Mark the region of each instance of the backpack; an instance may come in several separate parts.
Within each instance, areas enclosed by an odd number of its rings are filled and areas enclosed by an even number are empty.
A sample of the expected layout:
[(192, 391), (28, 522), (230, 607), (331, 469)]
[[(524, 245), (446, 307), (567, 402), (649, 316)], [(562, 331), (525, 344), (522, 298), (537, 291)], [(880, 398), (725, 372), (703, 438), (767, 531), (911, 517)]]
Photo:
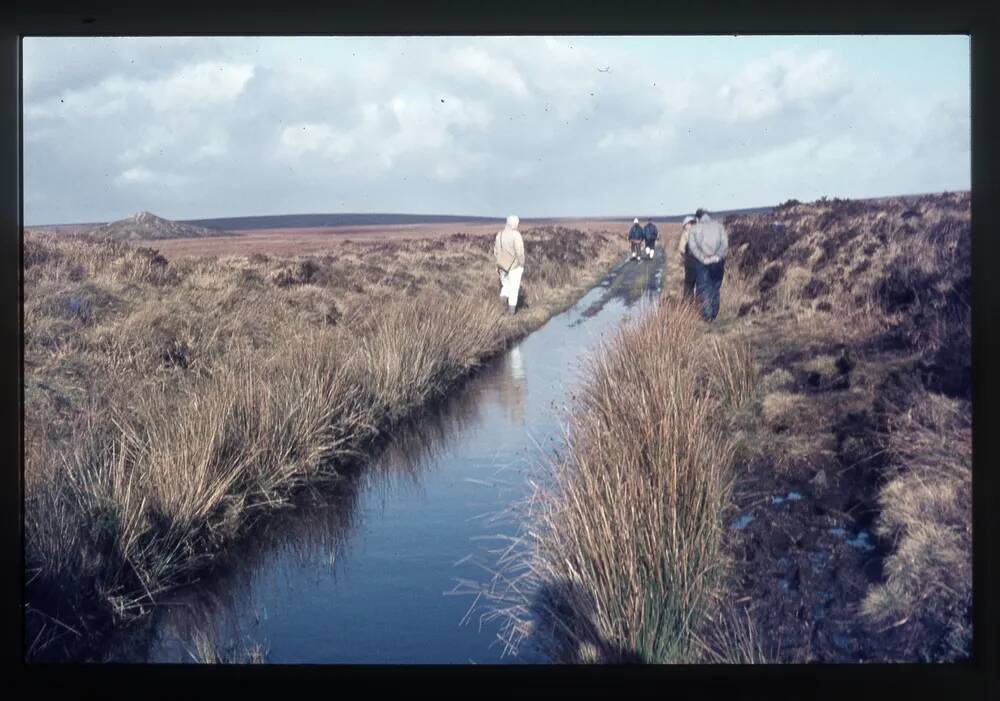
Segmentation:
[(705, 263), (707, 259), (716, 256), (721, 260), (725, 258), (728, 252), (728, 236), (721, 222), (710, 219), (698, 222), (691, 228), (688, 239), (688, 249), (700, 262)]

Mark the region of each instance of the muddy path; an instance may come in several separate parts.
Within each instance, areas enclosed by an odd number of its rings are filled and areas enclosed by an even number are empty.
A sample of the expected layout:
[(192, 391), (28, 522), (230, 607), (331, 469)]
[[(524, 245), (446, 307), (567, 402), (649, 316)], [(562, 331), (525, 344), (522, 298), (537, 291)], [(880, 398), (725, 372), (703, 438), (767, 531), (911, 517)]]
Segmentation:
[(677, 278), (676, 263), (660, 244), (662, 238), (656, 247), (653, 260), (626, 258), (614, 267), (597, 286), (602, 292), (598, 298), (587, 306), (581, 313), (578, 323), (599, 313), (608, 301), (615, 299), (624, 300), (626, 304), (633, 304), (642, 297), (652, 295), (665, 288), (668, 280)]
[[(772, 346), (762, 367), (764, 373), (779, 371), (792, 375), (781, 394), (796, 408), (760, 417), (762, 434), (774, 434), (796, 448), (773, 458), (755, 457), (742, 463), (735, 491), (736, 512), (728, 522), (735, 565), (732, 598), (748, 609), (772, 658), (781, 662), (904, 662), (940, 660), (951, 653), (941, 625), (929, 620), (903, 620), (877, 625), (861, 614), (861, 603), (872, 587), (885, 581), (884, 562), (896, 544), (879, 536), (875, 528), (880, 513), (879, 490), (892, 472), (884, 443), (886, 417), (893, 414), (912, 361), (891, 352), (816, 342), (781, 352)], [(817, 357), (829, 360), (827, 371), (815, 370)]]
[(734, 497), (736, 510), (727, 523), (734, 566), (731, 588), (732, 600), (749, 611), (767, 650), (774, 661), (830, 663), (916, 661), (914, 655), (940, 659), (941, 650), (924, 650), (924, 641), (941, 639), (941, 632), (914, 621), (877, 626), (861, 615), (860, 604), (872, 586), (884, 582), (884, 561), (895, 545), (878, 536), (875, 528), (880, 509), (877, 498), (889, 468), (884, 442), (886, 420), (899, 400), (899, 385), (912, 369), (913, 359), (880, 345), (860, 346), (783, 334), (780, 327), (760, 329), (754, 350), (762, 377), (773, 386), (764, 392), (763, 409), (756, 418), (756, 440), (765, 448), (740, 463)]
[(545, 662), (526, 649), (518, 658), (504, 657), (497, 635), (500, 625), (468, 616), (474, 597), (453, 594), (461, 580), (484, 580), (483, 564), (493, 560), (489, 550), (517, 531), (518, 524), (508, 510), (525, 495), (532, 474), (562, 443), (564, 427), (562, 417), (587, 355), (626, 318), (657, 298), (664, 278), (664, 253), (660, 246), (653, 261), (621, 262), (571, 308), (554, 317), (473, 376), (449, 398), (397, 432), (377, 456), (331, 490), (270, 521), (245, 544), (225, 557), (204, 580), (165, 598), (145, 628), (121, 634), (97, 658), (112, 661), (190, 662), (201, 659), (245, 660), (250, 650), (262, 650), (266, 661), (284, 663), (505, 663)]

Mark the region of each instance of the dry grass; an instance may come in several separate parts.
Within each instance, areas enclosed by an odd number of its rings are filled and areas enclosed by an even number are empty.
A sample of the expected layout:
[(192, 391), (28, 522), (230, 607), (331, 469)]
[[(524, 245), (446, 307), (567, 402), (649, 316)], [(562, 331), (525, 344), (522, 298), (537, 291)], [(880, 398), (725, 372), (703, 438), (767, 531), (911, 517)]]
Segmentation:
[[(513, 318), (502, 315), (488, 237), (457, 235), (447, 240), (344, 245), (335, 256), (277, 259), (256, 255), (247, 258), (166, 260), (154, 250), (47, 235), (28, 235), (25, 242), (26, 545), (29, 639), (56, 643), (56, 631), (81, 643), (110, 621), (130, 621), (149, 612), (163, 591), (191, 579), (264, 514), (292, 504), (301, 486), (337, 479), (343, 467), (370, 449), (376, 438), (441, 395), (486, 358), (567, 305), (621, 254), (605, 235), (564, 230), (525, 231), (529, 265), (524, 282), (528, 306)], [(53, 655), (65, 654), (69, 646), (50, 645)]]
[[(871, 588), (861, 608), (877, 631), (910, 625), (915, 633), (903, 633), (897, 659), (957, 659), (969, 653), (971, 616), (971, 343), (970, 196), (968, 192), (871, 202), (833, 200), (784, 206), (767, 215), (733, 217), (726, 221), (747, 283), (758, 294), (736, 311), (751, 327), (742, 333), (758, 349), (772, 344), (761, 412), (769, 434), (761, 433), (752, 452), (779, 468), (823, 461), (831, 453), (829, 430), (840, 416), (869, 412), (888, 428), (855, 458), (873, 458), (868, 452), (887, 449), (888, 463), (878, 477), (877, 532), (894, 546), (884, 565), (884, 580)], [(829, 379), (838, 377), (835, 357), (815, 349), (849, 347), (859, 363), (852, 375), (849, 390), (816, 393)], [(809, 392), (787, 369), (803, 377), (815, 374), (823, 379)], [(792, 362), (779, 360), (780, 351), (791, 351)], [(850, 440), (840, 447), (846, 458), (853, 448)]]
[(207, 633), (196, 633), (187, 652), (190, 657), (194, 662), (202, 664), (264, 664), (267, 660), (267, 649), (257, 642), (242, 649), (220, 650), (217, 644)]
[(960, 657), (967, 653), (971, 638), (969, 614), (972, 600), (971, 483), (971, 414), (966, 402), (928, 393), (919, 404), (896, 419), (889, 435), (888, 447), (896, 473), (882, 488), (879, 495), (881, 514), (878, 526), (879, 534), (895, 541), (896, 547), (885, 563), (886, 581), (870, 590), (862, 605), (864, 613), (880, 624), (894, 626), (935, 612), (948, 625), (946, 658)]
[[(767, 316), (767, 323), (799, 324), (807, 335), (835, 335), (840, 339), (863, 339), (898, 326), (903, 316), (914, 316), (912, 306), (930, 303), (936, 313), (927, 315), (932, 326), (962, 309), (943, 310), (953, 302), (940, 303), (958, 286), (967, 285), (969, 248), (969, 193), (956, 193), (918, 198), (913, 201), (898, 199), (879, 202), (836, 200), (780, 207), (771, 214), (733, 216), (725, 220), (731, 235), (733, 267), (740, 270), (742, 295), (735, 314), (739, 317)], [(922, 328), (918, 343), (934, 342), (942, 328)], [(731, 277), (727, 268), (727, 286)]]
[(709, 338), (693, 305), (662, 303), (645, 318), (626, 326), (592, 363), (572, 420), (564, 459), (554, 465), (548, 480), (538, 487), (529, 505), (522, 549), (504, 563), (493, 595), (506, 618), (505, 638), (513, 650), (529, 635), (554, 659), (565, 662), (690, 662), (703, 655), (695, 636), (717, 593), (725, 571), (722, 554), (723, 512), (728, 504), (734, 446), (719, 429), (728, 414), (747, 398), (753, 374), (748, 352)]
[[(833, 464), (871, 459), (867, 436), (838, 440), (835, 428), (847, 416), (896, 416), (889, 442), (901, 467), (882, 488), (880, 534), (896, 539), (898, 549), (887, 559), (887, 581), (871, 590), (863, 608), (870, 617), (891, 622), (923, 614), (947, 623), (956, 654), (968, 649), (967, 608), (971, 578), (969, 463), (971, 417), (968, 402), (952, 403), (936, 392), (965, 393), (961, 371), (968, 366), (968, 194), (886, 203), (822, 202), (729, 221), (735, 251), (727, 265), (719, 321), (706, 329), (691, 306), (664, 302), (653, 312), (622, 330), (592, 365), (573, 413), (564, 454), (524, 506), (525, 530), (501, 553), (496, 578), (483, 590), (510, 652), (531, 641), (560, 662), (768, 662), (783, 657), (764, 643), (769, 632), (726, 602), (731, 581), (722, 517), (730, 507), (735, 461), (813, 476)], [(899, 409), (876, 408), (887, 375), (926, 367), (932, 365), (926, 388), (909, 399), (921, 407), (900, 418)], [(850, 371), (845, 348), (865, 361), (844, 384), (834, 387)], [(811, 651), (792, 649), (790, 660), (810, 659)], [(757, 363), (767, 363), (770, 373), (759, 379)]]

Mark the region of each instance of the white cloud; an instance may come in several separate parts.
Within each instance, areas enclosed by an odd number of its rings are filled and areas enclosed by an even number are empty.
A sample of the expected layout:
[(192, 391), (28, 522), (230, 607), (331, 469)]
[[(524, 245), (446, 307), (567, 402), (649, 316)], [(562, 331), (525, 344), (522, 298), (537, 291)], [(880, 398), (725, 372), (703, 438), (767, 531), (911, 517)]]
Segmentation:
[(502, 212), (512, 207), (525, 214), (612, 214), (636, 210), (685, 211), (695, 201), (710, 207), (746, 206), (824, 194), (872, 194), (968, 186), (969, 114), (967, 95), (954, 85), (923, 85), (918, 95), (831, 49), (805, 50), (775, 39), (767, 49), (739, 62), (718, 52), (723, 39), (706, 40), (697, 57), (658, 58), (671, 39), (646, 40), (644, 54), (630, 38), (523, 37), (411, 38), (385, 39), (84, 40), (36, 42), (25, 54), (25, 193), (29, 219), (48, 223), (99, 219), (155, 206), (189, 217), (329, 210)]
[(230, 101), (241, 94), (247, 83), (253, 77), (254, 67), (249, 64), (218, 62), (206, 62), (184, 67), (163, 80), (144, 81), (134, 86), (145, 95), (155, 109), (165, 111), (213, 106)]
[(450, 74), (458, 76), (467, 76), (486, 83), (516, 97), (526, 97), (529, 91), (526, 82), (511, 61), (501, 56), (494, 56), (482, 49), (466, 46), (454, 50), (449, 53), (447, 67)]
[(804, 56), (799, 51), (780, 50), (762, 58), (749, 61), (737, 74), (732, 81), (723, 83), (716, 92), (730, 122), (755, 121), (792, 107), (808, 107), (843, 94), (848, 87), (843, 68), (830, 51), (818, 51)]
[(137, 166), (121, 172), (114, 180), (115, 184), (124, 187), (149, 185), (159, 189), (176, 189), (181, 188), (191, 183), (191, 177), (167, 172), (158, 172), (141, 166)]
[(346, 157), (354, 148), (354, 140), (350, 134), (337, 130), (326, 124), (297, 124), (288, 126), (282, 130), (280, 138), (281, 144), (286, 148), (286, 155), (294, 158), (306, 153), (316, 153), (331, 159), (336, 160)]

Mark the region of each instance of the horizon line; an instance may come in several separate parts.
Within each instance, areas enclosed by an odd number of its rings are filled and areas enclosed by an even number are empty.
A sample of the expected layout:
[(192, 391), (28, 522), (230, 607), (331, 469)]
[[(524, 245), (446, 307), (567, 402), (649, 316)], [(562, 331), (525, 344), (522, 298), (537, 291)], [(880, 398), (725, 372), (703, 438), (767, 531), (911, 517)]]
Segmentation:
[[(371, 216), (375, 215), (413, 217), (445, 217), (462, 221), (485, 219), (505, 220), (507, 215), (421, 213), (370, 211), (368, 212), (299, 212), (276, 214), (235, 215), (208, 217), (193, 217), (178, 219), (161, 218), (176, 222), (188, 223), (214, 221), (228, 219), (246, 219), (276, 217), (311, 216)], [(698, 207), (694, 207), (690, 213), (645, 215), (565, 215), (519, 216), (520, 221), (541, 220), (626, 220), (631, 218), (648, 219), (654, 218), (663, 219), (679, 218), (692, 214)], [(971, 192), (971, 188), (963, 188), (914, 193), (905, 193), (859, 197), (822, 196), (812, 200), (801, 200), (802, 203), (818, 202), (824, 199), (875, 200), (909, 197), (919, 197), (957, 192)], [(53, 227), (80, 226), (97, 226), (124, 220), (135, 214), (148, 210), (139, 210), (119, 219), (103, 221), (35, 224), (21, 224), (22, 229)], [(776, 208), (779, 204), (733, 207), (726, 209), (705, 209), (709, 212), (724, 213), (744, 210)]]

